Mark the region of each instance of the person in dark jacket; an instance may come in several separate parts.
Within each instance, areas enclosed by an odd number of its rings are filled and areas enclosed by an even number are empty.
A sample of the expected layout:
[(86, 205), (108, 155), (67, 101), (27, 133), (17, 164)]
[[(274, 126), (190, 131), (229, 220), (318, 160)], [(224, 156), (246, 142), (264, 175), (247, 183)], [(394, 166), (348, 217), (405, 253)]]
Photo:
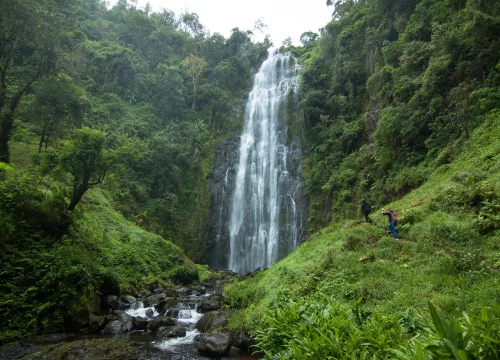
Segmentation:
[(396, 231), (395, 227), (397, 224), (397, 222), (398, 220), (396, 215), (390, 208), (386, 213), (383, 208), (382, 211), (382, 215), (388, 216), (389, 225), (388, 227), (391, 232), (396, 239), (399, 240), (399, 236), (397, 232)]
[(367, 203), (365, 199), (362, 199), (361, 202), (361, 210), (364, 215), (365, 219), (367, 223), (371, 223), (371, 219), (369, 217), (370, 212), (371, 214), (372, 209), (369, 203)]

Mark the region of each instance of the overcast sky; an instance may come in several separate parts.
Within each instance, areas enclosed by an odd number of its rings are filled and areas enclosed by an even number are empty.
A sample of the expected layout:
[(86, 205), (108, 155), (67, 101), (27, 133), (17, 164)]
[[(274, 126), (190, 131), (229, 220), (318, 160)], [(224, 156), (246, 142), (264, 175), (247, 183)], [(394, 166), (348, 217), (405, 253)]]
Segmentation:
[[(326, 6), (326, 0), (149, 0), (155, 12), (163, 8), (170, 9), (178, 15), (186, 9), (197, 14), (202, 25), (212, 33), (219, 32), (227, 38), (230, 34), (231, 29), (238, 27), (242, 30), (253, 30), (255, 21), (260, 18), (269, 27), (264, 30), (264, 34), (269, 33), (275, 46), (280, 46), (283, 40), (290, 36), (294, 44), (299, 45), (299, 39), (301, 34), (307, 31), (318, 32), (319, 28), (323, 27), (330, 21), (333, 8)], [(137, 0), (137, 6), (142, 9), (148, 0)], [(115, 4), (117, 0), (109, 0), (110, 5)]]

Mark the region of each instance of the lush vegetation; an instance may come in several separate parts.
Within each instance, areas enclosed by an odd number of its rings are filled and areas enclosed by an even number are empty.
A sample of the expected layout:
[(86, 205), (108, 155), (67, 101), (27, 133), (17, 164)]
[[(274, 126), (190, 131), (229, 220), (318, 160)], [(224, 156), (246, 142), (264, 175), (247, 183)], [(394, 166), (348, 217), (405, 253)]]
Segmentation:
[(308, 37), (304, 47), (294, 49), (304, 66), (300, 91), (310, 152), (308, 175), (306, 179), (311, 200), (310, 229), (318, 230), (333, 220), (353, 217), (358, 213), (359, 201), (365, 197), (370, 203), (383, 204), (398, 198), (421, 185), (436, 167), (453, 161), (469, 138), (472, 131), (481, 124), (489, 113), (500, 106), (499, 79), (500, 74), (498, 30), (500, 26), (500, 6), (497, 1), (413, 0), (401, 1), (379, 0), (353, 1), (335, 1), (334, 20), (325, 26), (320, 38), (310, 42)]
[(207, 178), (211, 173), (215, 143), (239, 127), (245, 92), (251, 87), (251, 77), (267, 54), (271, 42), (253, 43), (252, 32), (233, 29), (229, 38), (206, 32), (195, 13), (175, 14), (169, 10), (153, 13), (149, 7), (141, 8), (122, 0), (109, 10), (101, 0), (16, 0), (0, 3), (0, 162), (0, 314), (5, 320), (0, 327), (1, 339), (62, 329), (62, 320), (81, 311), (92, 311), (98, 295), (129, 293), (157, 284), (181, 284), (197, 281), (207, 270), (196, 266), (184, 255), (184, 251), (195, 260), (204, 253), (201, 235), (208, 210)]
[[(328, 1), (334, 8), (333, 19), (319, 34), (307, 33), (302, 36), (303, 47), (288, 46), (304, 65), (300, 91), (304, 130), (309, 152), (305, 180), (310, 198), (309, 240), (282, 261), (252, 278), (226, 287), (228, 307), (239, 310), (231, 323), (234, 328), (247, 330), (257, 338), (256, 350), (263, 352), (268, 359), (344, 358), (455, 359), (499, 359), (499, 264), (498, 251), (500, 208), (499, 168), (500, 160), (500, 54), (499, 49), (500, 5), (492, 1), (411, 0), (398, 2), (381, 0), (351, 1)], [(398, 230), (404, 241), (396, 242), (383, 231), (387, 220), (379, 213), (382, 207), (395, 209), (400, 218)], [(365, 224), (360, 211), (360, 202), (363, 197), (377, 210), (371, 215), (374, 224)]]
[[(313, 236), (285, 259), (250, 279), (226, 287), (228, 307), (238, 310), (231, 326), (251, 332), (258, 340), (257, 350), (267, 353), (267, 358), (303, 359), (312, 355), (318, 358), (373, 358), (428, 359), (443, 358), (478, 359), (498, 358), (498, 353), (486, 352), (497, 347), (500, 340), (499, 325), (500, 307), (498, 222), (493, 225), (500, 214), (498, 203), (500, 168), (500, 143), (497, 139), (500, 133), (500, 114), (496, 112), (487, 117), (486, 122), (473, 132), (462, 153), (452, 164), (446, 164), (437, 169), (421, 187), (389, 205), (399, 213), (398, 230), (404, 241), (396, 241), (384, 231), (387, 221), (378, 209), (372, 216), (373, 224), (365, 223), (363, 219), (331, 224)], [(467, 354), (454, 357), (455, 348)], [(440, 309), (433, 315), (432, 305)]]
[[(301, 36), (302, 47), (284, 44), (302, 63), (299, 109), (291, 109), (290, 136), (302, 136), (306, 163), (303, 175), (310, 201), (309, 240), (278, 264), (243, 282), (236, 282), (227, 287), (227, 307), (237, 310), (230, 326), (248, 331), (267, 358), (311, 358), (490, 359), (499, 358), (500, 240), (500, 2), (489, 0), (329, 0), (334, 18), (319, 33), (307, 32)], [(121, 0), (109, 10), (101, 0), (14, 0), (0, 3), (0, 314), (5, 320), (0, 326), (0, 340), (60, 329), (65, 318), (92, 308), (99, 293), (130, 293), (152, 284), (181, 284), (198, 280), (207, 270), (190, 262), (204, 255), (205, 245), (201, 240), (209, 209), (208, 181), (213, 165), (214, 145), (239, 130), (246, 93), (251, 85), (251, 77), (267, 54), (271, 42), (253, 43), (253, 32), (233, 29), (229, 38), (206, 32), (195, 13), (152, 12)], [(404, 241), (396, 242), (385, 233), (386, 219), (375, 211), (372, 224), (362, 223), (359, 204), (363, 197), (376, 209), (390, 206), (400, 215), (398, 230)]]

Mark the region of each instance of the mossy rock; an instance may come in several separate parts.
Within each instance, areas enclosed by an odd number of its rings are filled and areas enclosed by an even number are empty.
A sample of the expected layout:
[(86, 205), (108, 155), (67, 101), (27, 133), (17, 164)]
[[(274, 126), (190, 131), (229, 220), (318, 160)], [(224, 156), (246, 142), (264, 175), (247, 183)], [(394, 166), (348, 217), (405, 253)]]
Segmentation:
[(34, 354), (32, 354), (24, 358), (26, 360), (59, 360), (74, 359), (89, 360), (93, 359), (110, 360), (131, 360), (137, 358), (133, 348), (124, 340), (106, 339), (98, 339), (96, 340), (80, 340), (68, 343), (54, 345), (47, 348)]

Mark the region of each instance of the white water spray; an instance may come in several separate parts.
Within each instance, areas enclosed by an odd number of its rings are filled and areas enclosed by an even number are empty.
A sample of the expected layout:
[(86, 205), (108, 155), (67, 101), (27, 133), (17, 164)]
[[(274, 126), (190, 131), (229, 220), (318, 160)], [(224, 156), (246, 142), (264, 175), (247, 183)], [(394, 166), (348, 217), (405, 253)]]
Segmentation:
[(283, 54), (275, 53), (264, 62), (255, 78), (254, 86), (249, 96), (246, 109), (244, 130), (241, 139), (235, 186), (229, 222), (230, 248), (229, 268), (237, 273), (272, 266), (278, 259), (279, 246), (283, 246), (288, 251), (297, 247), (297, 231), (287, 231), (293, 235), (286, 239), (279, 239), (281, 228), (286, 227), (292, 229), (297, 227), (295, 214), (287, 216), (288, 211), (281, 213), (279, 208), (286, 203), (287, 209), (291, 206), (295, 207), (294, 193), (289, 187), (291, 176), (287, 169), (287, 129), (285, 117), (287, 100), (291, 96), (295, 101), (299, 85), (298, 74), (300, 67), (289, 53)]

